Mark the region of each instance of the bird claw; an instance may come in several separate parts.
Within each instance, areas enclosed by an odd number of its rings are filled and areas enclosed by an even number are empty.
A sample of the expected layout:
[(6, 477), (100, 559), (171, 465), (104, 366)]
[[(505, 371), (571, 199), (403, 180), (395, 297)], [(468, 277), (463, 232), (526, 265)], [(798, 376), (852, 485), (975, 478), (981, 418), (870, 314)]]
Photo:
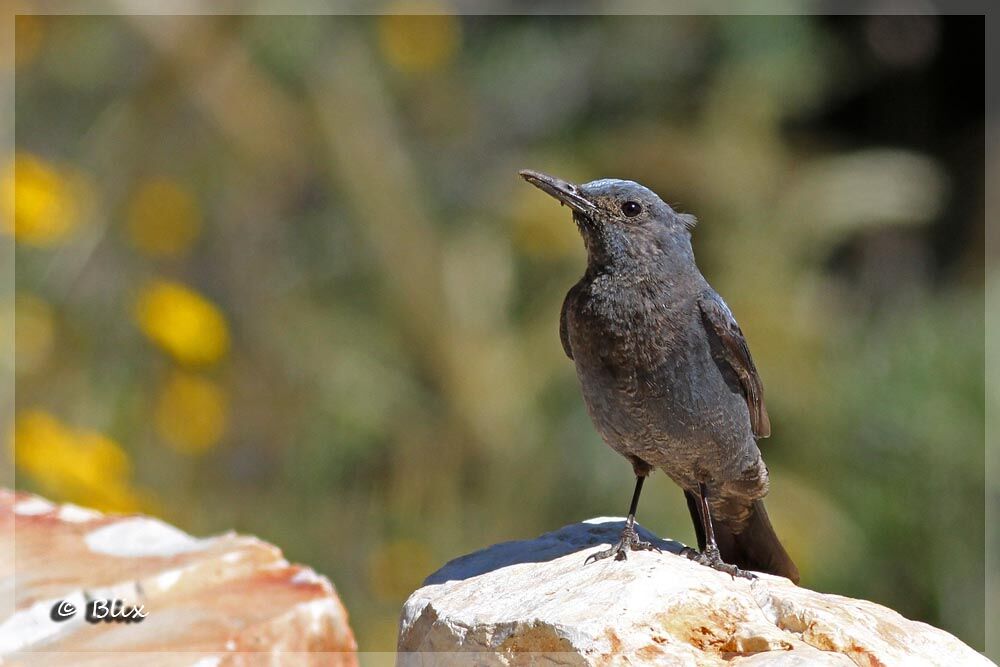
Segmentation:
[(738, 577), (750, 580), (756, 580), (758, 577), (751, 572), (741, 569), (736, 566), (724, 562), (717, 548), (715, 549), (708, 549), (704, 552), (699, 552), (689, 547), (685, 547), (679, 554), (700, 564), (718, 571), (729, 574), (734, 579)]
[(662, 550), (650, 543), (640, 540), (633, 526), (626, 526), (622, 532), (617, 543), (609, 548), (601, 551), (590, 554), (585, 561), (585, 565), (600, 560), (602, 560), (614, 555), (615, 560), (627, 560), (627, 551), (654, 551), (662, 554)]

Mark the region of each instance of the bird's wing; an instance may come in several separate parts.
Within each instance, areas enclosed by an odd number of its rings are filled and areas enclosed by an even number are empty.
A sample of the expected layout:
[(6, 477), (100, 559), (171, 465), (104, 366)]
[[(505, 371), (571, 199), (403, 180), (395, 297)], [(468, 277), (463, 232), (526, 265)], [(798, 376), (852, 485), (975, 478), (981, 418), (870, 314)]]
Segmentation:
[(570, 289), (565, 298), (561, 310), (559, 328), (560, 338), (562, 346), (566, 355), (572, 360), (573, 356), (569, 337), (567, 317), (568, 317), (568, 312), (576, 286)]
[(748, 407), (753, 433), (759, 438), (767, 438), (770, 434), (770, 424), (764, 400), (762, 383), (752, 358), (745, 338), (739, 326), (725, 302), (713, 293), (707, 293), (698, 300), (703, 322), (709, 334), (717, 337), (719, 345), (712, 347), (719, 351), (719, 355), (731, 368), (738, 378)]

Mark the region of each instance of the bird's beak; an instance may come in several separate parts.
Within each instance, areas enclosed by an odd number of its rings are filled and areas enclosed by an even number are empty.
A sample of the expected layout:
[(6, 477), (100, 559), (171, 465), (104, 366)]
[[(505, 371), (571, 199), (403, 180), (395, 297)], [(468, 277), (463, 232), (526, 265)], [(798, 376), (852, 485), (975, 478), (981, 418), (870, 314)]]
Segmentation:
[(579, 193), (578, 187), (573, 184), (540, 172), (525, 169), (518, 173), (528, 182), (542, 190), (570, 208), (584, 216), (590, 217), (599, 210), (595, 205)]

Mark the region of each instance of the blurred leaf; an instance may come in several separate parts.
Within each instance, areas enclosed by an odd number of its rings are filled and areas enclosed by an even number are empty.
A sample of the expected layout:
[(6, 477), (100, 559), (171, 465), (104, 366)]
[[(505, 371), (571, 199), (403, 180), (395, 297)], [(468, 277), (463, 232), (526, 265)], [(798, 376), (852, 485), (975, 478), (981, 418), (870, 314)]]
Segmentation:
[(176, 256), (185, 253), (198, 237), (201, 227), (201, 212), (193, 195), (177, 182), (164, 178), (156, 178), (143, 183), (134, 194), (129, 205), (128, 228), (131, 240), (140, 250), (152, 256)]
[(377, 18), (379, 42), (383, 56), (394, 67), (406, 73), (420, 73), (440, 68), (452, 60), (459, 46), (460, 38), (460, 27), (458, 18), (450, 14), (442, 13), (446, 8), (443, 4), (431, 1), (400, 0), (389, 5), (385, 13)]
[(35, 60), (45, 37), (45, 27), (44, 18), (30, 14), (17, 14), (15, 18), (14, 31), (14, 52), (15, 64), (20, 67), (26, 66)]
[(17, 374), (26, 374), (38, 372), (44, 365), (52, 352), (55, 340), (55, 322), (54, 311), (50, 305), (36, 296), (23, 292), (17, 294), (15, 304), (15, 348), (16, 370)]
[(369, 564), (369, 575), (372, 589), (378, 597), (384, 600), (394, 600), (404, 597), (417, 588), (433, 567), (433, 560), (427, 547), (422, 543), (412, 540), (399, 540), (382, 545), (372, 553)]
[(785, 203), (787, 217), (807, 227), (799, 232), (824, 239), (840, 240), (846, 233), (862, 228), (901, 224), (925, 224), (938, 216), (944, 204), (948, 183), (939, 165), (927, 156), (907, 150), (871, 149), (817, 159), (800, 166), (794, 179), (788, 186)]

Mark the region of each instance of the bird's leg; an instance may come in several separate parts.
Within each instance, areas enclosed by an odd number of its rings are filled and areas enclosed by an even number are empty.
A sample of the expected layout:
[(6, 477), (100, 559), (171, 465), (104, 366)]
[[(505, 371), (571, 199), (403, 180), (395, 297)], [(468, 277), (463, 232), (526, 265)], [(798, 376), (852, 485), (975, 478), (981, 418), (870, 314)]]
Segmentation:
[(705, 535), (705, 548), (703, 552), (699, 552), (689, 549), (684, 552), (689, 558), (709, 567), (729, 574), (733, 577), (740, 577), (753, 580), (757, 578), (754, 574), (740, 569), (734, 565), (728, 564), (723, 561), (715, 538), (713, 525), (707, 497), (707, 488), (704, 482), (699, 482), (699, 510)]
[(627, 551), (651, 550), (660, 551), (657, 547), (648, 542), (640, 540), (634, 526), (636, 512), (639, 498), (644, 481), (646, 475), (637, 475), (635, 488), (625, 526), (617, 543), (608, 549), (592, 554), (586, 559), (585, 564), (612, 556), (617, 560), (627, 560)]

